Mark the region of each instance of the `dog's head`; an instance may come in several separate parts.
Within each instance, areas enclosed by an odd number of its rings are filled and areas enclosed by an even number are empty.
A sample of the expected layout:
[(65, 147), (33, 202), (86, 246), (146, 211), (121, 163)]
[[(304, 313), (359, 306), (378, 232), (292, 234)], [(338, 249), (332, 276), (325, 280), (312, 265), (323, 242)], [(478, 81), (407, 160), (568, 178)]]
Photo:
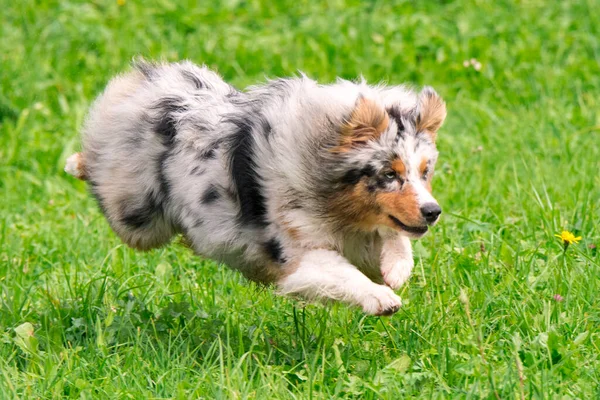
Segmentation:
[(366, 97), (359, 97), (352, 112), (338, 130), (339, 143), (329, 151), (336, 162), (335, 190), (330, 198), (330, 210), (335, 210), (336, 218), (355, 229), (371, 231), (383, 226), (390, 227), (414, 238), (422, 237), (431, 225), (437, 222), (442, 210), (431, 193), (431, 182), (438, 153), (435, 144), (437, 132), (445, 120), (446, 108), (444, 101), (432, 88), (426, 87), (418, 95), (415, 107), (402, 108), (400, 104), (384, 105)]

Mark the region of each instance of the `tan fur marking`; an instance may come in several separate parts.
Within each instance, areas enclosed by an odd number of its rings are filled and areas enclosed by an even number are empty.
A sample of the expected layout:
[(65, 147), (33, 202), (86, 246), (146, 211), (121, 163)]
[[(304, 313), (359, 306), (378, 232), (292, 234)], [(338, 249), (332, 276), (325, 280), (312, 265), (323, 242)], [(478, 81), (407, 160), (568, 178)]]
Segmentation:
[(381, 193), (375, 196), (370, 195), (364, 183), (355, 186), (350, 190), (340, 193), (330, 204), (330, 209), (342, 226), (356, 228), (362, 230), (369, 231), (383, 225), (396, 229), (400, 229), (390, 220), (389, 215), (396, 217), (403, 223), (410, 226), (422, 226), (422, 221), (416, 192), (410, 184), (399, 192), (391, 192)]
[(399, 192), (388, 192), (377, 195), (377, 202), (385, 212), (399, 219), (403, 223), (410, 226), (421, 226), (422, 224), (418, 201), (416, 192), (412, 186), (409, 185)]
[(405, 165), (401, 159), (395, 159), (391, 164), (392, 169), (399, 175), (404, 177), (406, 173), (406, 169)]
[(378, 208), (374, 201), (373, 197), (366, 188), (364, 183), (353, 186), (354, 187), (338, 194), (335, 198), (333, 198), (329, 205), (330, 212), (334, 215), (340, 224), (339, 226), (360, 228), (369, 230), (370, 227), (377, 224), (378, 216)]
[(419, 97), (419, 114), (416, 127), (417, 131), (427, 132), (435, 142), (437, 132), (442, 125), (446, 117), (447, 112), (445, 103), (438, 94), (431, 90), (424, 90)]
[(291, 227), (287, 228), (286, 227), (285, 231), (290, 238), (295, 241), (299, 241), (300, 239), (300, 232), (297, 228)]
[(424, 173), (427, 168), (428, 159), (425, 157), (423, 157), (421, 161), (419, 166), (419, 170), (421, 175)]
[[(423, 175), (428, 166), (428, 159), (425, 157), (423, 157), (420, 164), (419, 169), (421, 175)], [(432, 192), (431, 180), (433, 175), (431, 170), (427, 176), (427, 180), (424, 184), (425, 187), (431, 194)]]
[(290, 221), (288, 214), (290, 207), (289, 200), (288, 202), (283, 202), (278, 205), (277, 209), (276, 222), (280, 225), (282, 229), (288, 236), (288, 237), (294, 241), (300, 241), (301, 236), (300, 231), (297, 227), (294, 227), (293, 221)]
[(299, 241), (301, 236), (300, 234), (300, 230), (297, 228), (292, 226), (292, 224), (289, 220), (282, 218), (281, 218), (280, 222), (279, 222), (282, 228), (289, 238), (295, 241)]
[(340, 130), (341, 134), (340, 145), (331, 150), (335, 152), (344, 152), (349, 150), (356, 145), (363, 144), (370, 140), (377, 138), (387, 129), (389, 122), (389, 117), (386, 111), (381, 107), (371, 100), (361, 97), (351, 115), (349, 120), (342, 125)]

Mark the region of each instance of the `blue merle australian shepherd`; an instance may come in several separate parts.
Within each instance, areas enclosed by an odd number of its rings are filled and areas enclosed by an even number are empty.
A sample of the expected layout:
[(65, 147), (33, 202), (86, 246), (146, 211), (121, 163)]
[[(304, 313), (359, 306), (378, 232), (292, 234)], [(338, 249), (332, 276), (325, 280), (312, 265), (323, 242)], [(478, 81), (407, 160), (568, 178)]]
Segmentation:
[(93, 105), (83, 128), (83, 151), (68, 158), (66, 171), (86, 181), (113, 230), (129, 246), (144, 250), (164, 245), (180, 232), (196, 253), (229, 265), (254, 281), (274, 285), (279, 293), (303, 297), (308, 300), (331, 299), (359, 306), (367, 314), (390, 315), (398, 310), (402, 300), (393, 292), (408, 280), (414, 265), (410, 240), (420, 238), (438, 219), (442, 211), (431, 193), (431, 181), (437, 157), (436, 134), (446, 116), (445, 102), (428, 86), (417, 93), (403, 86), (374, 86), (342, 80), (323, 86), (306, 77), (273, 80), (242, 92), (223, 81), (215, 72), (188, 62), (161, 64), (138, 62), (132, 72), (114, 78)]

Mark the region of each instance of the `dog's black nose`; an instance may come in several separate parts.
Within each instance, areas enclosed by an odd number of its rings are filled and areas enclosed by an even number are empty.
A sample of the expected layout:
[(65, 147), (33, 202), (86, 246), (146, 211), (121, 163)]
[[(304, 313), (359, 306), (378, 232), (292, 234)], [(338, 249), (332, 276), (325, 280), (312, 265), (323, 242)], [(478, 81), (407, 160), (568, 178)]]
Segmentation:
[(421, 212), (423, 216), (428, 223), (432, 223), (436, 221), (442, 211), (440, 207), (437, 203), (425, 203), (420, 209)]

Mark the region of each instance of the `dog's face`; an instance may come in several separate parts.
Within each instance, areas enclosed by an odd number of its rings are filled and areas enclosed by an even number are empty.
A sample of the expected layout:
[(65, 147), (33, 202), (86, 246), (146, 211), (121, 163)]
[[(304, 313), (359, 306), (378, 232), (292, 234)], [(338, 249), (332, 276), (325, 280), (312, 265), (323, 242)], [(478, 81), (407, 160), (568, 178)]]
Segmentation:
[(416, 108), (407, 111), (395, 106), (384, 107), (366, 98), (359, 99), (351, 116), (340, 129), (341, 138), (340, 145), (333, 149), (333, 153), (340, 158), (344, 170), (340, 172), (338, 190), (333, 197), (332, 203), (343, 223), (363, 231), (372, 231), (382, 226), (387, 226), (414, 238), (422, 237), (431, 225), (436, 223), (442, 210), (431, 193), (431, 182), (438, 153), (435, 144), (436, 134), (446, 116), (445, 104), (433, 89), (425, 88), (419, 95)]

